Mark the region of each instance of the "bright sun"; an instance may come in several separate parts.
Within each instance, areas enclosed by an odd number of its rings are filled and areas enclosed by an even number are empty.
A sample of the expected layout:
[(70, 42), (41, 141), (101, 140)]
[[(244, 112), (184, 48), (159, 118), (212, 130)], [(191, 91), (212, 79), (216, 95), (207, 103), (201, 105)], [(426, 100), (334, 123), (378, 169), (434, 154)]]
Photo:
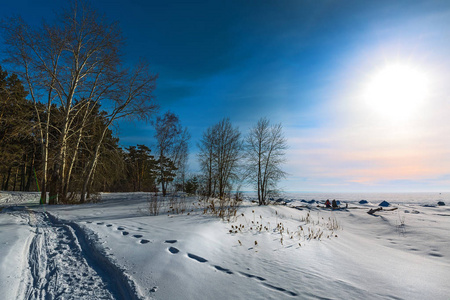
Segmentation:
[(372, 110), (380, 114), (393, 120), (403, 120), (412, 118), (417, 113), (428, 95), (428, 79), (426, 74), (410, 66), (401, 64), (393, 64), (385, 67), (376, 72), (370, 80), (365, 91), (364, 97), (367, 103)]

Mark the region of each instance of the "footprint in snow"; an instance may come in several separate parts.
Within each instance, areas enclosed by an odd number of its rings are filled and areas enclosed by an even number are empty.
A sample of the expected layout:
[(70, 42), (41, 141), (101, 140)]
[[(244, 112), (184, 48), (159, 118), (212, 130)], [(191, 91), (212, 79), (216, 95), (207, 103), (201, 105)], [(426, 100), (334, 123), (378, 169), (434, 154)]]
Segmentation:
[(99, 225), (103, 225), (105, 223), (103, 222), (98, 222), (95, 224)]
[(282, 292), (290, 296), (292, 296), (294, 297), (299, 295), (295, 292), (289, 291), (281, 287), (277, 286), (267, 283), (265, 278), (247, 273), (243, 272), (238, 272), (242, 275), (248, 278), (253, 278), (259, 280), (262, 285), (267, 288), (277, 291)]
[(122, 235), (126, 236), (127, 235), (130, 233), (126, 231), (122, 231)]
[(266, 281), (266, 279), (262, 277), (250, 274), (243, 272), (239, 272), (240, 274), (249, 278), (254, 278), (260, 281)]
[(286, 294), (293, 297), (298, 296), (298, 294), (294, 292), (286, 290), (286, 289), (276, 286), (267, 283), (263, 283), (262, 285), (270, 289), (285, 293)]
[(112, 224), (107, 224), (106, 227), (112, 227)]
[(117, 230), (121, 230), (120, 231), (124, 230), (124, 227), (118, 227)]
[(208, 261), (208, 260), (205, 259), (201, 257), (194, 254), (188, 253), (187, 255), (188, 257), (201, 263), (204, 263)]
[(149, 240), (143, 239), (141, 241), (140, 239), (140, 244), (145, 244), (151, 242)]
[(168, 250), (170, 253), (175, 254), (179, 253), (179, 250), (178, 249), (174, 247), (170, 247)]
[(229, 274), (235, 274), (230, 270), (217, 265), (215, 265), (214, 268), (222, 272)]
[(142, 238), (143, 236), (139, 234), (135, 235), (132, 236), (135, 238)]
[[(289, 296), (295, 297), (299, 295), (296, 292), (290, 291), (278, 286), (267, 283), (265, 278), (247, 273), (243, 272), (238, 273), (248, 278), (252, 278), (257, 280), (265, 287), (275, 291), (281, 292)], [(208, 260), (204, 258), (191, 253), (187, 253), (187, 257), (197, 261), (197, 262), (204, 263), (208, 262)], [(219, 271), (223, 272), (230, 275), (235, 274), (231, 270), (218, 265), (212, 265), (212, 267)], [(169, 247), (168, 250), (171, 254), (177, 254), (181, 251), (174, 247)], [(171, 244), (175, 244), (178, 240), (166, 240), (165, 243)]]

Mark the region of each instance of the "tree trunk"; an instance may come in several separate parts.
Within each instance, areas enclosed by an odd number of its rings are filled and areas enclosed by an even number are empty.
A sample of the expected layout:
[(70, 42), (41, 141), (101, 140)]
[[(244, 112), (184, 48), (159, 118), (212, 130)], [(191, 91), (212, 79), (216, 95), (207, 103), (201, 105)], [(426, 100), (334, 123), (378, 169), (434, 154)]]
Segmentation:
[(86, 194), (88, 190), (91, 180), (93, 180), (93, 174), (95, 169), (98, 162), (98, 159), (100, 155), (100, 148), (108, 126), (106, 126), (101, 137), (97, 143), (93, 157), (92, 161), (88, 166), (88, 170), (85, 178), (84, 181), (81, 193), (80, 202), (80, 203), (84, 203), (86, 199)]
[(17, 190), (16, 189), (16, 185), (19, 172), (19, 167), (16, 168), (16, 173), (14, 178), (13, 191)]
[(83, 184), (80, 199), (80, 203), (85, 203), (86, 199), (86, 194), (88, 190), (89, 185), (93, 171), (94, 167), (94, 163), (95, 165), (97, 160), (97, 155), (94, 154), (94, 157), (88, 168), (88, 170), (85, 178)]
[(33, 179), (33, 175), (34, 159), (34, 152), (32, 158), (32, 159), (28, 169), (28, 176), (27, 181), (25, 187), (25, 191), (29, 192), (30, 190), (31, 183)]
[(66, 115), (64, 122), (63, 129), (61, 132), (61, 136), (60, 141), (61, 145), (56, 161), (60, 169), (55, 173), (55, 177), (53, 177), (56, 181), (58, 197), (58, 201), (62, 203), (66, 202), (66, 194), (64, 193), (66, 181), (65, 172), (67, 162), (66, 161), (67, 142), (68, 128), (68, 112)]
[(12, 169), (12, 168), (11, 166), (8, 170), (8, 171), (4, 185), (2, 189), (5, 191), (9, 190), (8, 189), (10, 177)]
[(19, 189), (20, 191), (24, 191), (25, 189), (25, 185), (26, 167), (26, 154), (24, 154), (23, 159), (23, 161), (21, 165), (20, 183), (20, 187)]
[[(46, 204), (47, 202), (47, 195), (48, 173), (48, 161), (49, 139), (49, 134), (50, 120), (51, 110), (50, 112), (51, 107), (50, 94), (49, 96), (49, 100), (47, 108), (48, 112), (47, 113), (47, 121), (45, 129), (45, 142), (44, 139), (44, 132), (43, 134), (42, 129), (40, 126), (41, 132), (42, 153), (43, 173), (41, 187), (41, 193), (40, 204)], [(37, 108), (36, 109), (37, 114), (39, 114)], [(40, 120), (40, 118), (37, 119)]]
[[(71, 158), (71, 162), (67, 172), (66, 179), (67, 177), (65, 184), (64, 182), (63, 194), (66, 195), (68, 194), (69, 188), (71, 178), (74, 165), (75, 165), (75, 161), (76, 161), (80, 143), (81, 143), (82, 136), (83, 130), (83, 126), (80, 130), (78, 138), (73, 154)], [(84, 123), (83, 121), (83, 125), (84, 127)]]
[(160, 156), (160, 163), (161, 181), (161, 186), (163, 194), (163, 197), (167, 196), (166, 195), (166, 185), (164, 171), (164, 157), (163, 152), (161, 149)]
[(59, 199), (58, 198), (58, 186), (59, 174), (58, 174), (60, 169), (57, 163), (55, 163), (54, 167), (50, 172), (52, 177), (51, 178), (49, 182), (49, 188), (48, 186), (49, 194), (49, 205), (53, 205), (58, 203)]

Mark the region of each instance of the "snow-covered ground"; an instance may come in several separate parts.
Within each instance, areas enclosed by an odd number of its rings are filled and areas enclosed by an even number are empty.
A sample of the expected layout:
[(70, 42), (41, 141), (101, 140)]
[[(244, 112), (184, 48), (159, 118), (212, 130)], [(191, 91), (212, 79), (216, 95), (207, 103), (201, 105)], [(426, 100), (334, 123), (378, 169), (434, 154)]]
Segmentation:
[[(275, 206), (259, 207), (249, 201), (243, 202), (235, 215), (224, 221), (210, 214), (203, 214), (203, 205), (195, 198), (167, 199), (158, 216), (149, 214), (149, 195), (144, 193), (122, 194), (102, 194), (102, 202), (95, 204), (58, 206), (39, 206), (37, 193), (0, 193), (0, 293), (2, 299), (292, 299), (448, 299), (450, 294), (450, 206), (425, 207), (417, 204), (396, 205), (397, 210), (384, 210), (369, 216), (366, 212), (377, 205), (351, 203), (347, 209), (333, 211), (302, 203), (303, 207)], [(185, 213), (174, 214), (177, 208)]]

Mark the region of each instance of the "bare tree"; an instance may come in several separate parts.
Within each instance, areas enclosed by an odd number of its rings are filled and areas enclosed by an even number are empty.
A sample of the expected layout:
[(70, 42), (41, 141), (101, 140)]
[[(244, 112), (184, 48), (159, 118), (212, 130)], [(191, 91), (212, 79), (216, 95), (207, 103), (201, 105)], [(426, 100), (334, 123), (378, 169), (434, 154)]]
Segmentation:
[(202, 172), (203, 177), (205, 182), (204, 183), (206, 186), (204, 192), (208, 198), (209, 197), (213, 196), (215, 188), (214, 189), (214, 184), (216, 176), (216, 169), (214, 156), (215, 140), (214, 127), (209, 127), (203, 134), (202, 138), (198, 144), (199, 151), (197, 155), (200, 165)]
[(261, 118), (257, 123), (250, 131), (246, 138), (245, 143), (246, 177), (250, 183), (255, 185), (258, 193), (258, 197), (259, 205), (266, 205), (268, 195), (275, 190), (278, 181), (286, 176), (286, 173), (281, 169), (281, 165), (285, 162), (285, 151), (287, 148), (287, 141), (284, 137), (281, 124), (276, 124), (271, 126), (268, 118)]
[(156, 131), (155, 135), (159, 157), (160, 173), (160, 179), (163, 196), (165, 196), (169, 182), (165, 175), (168, 172), (167, 167), (173, 163), (174, 169), (171, 171), (177, 171), (176, 175), (180, 175), (179, 171), (183, 172), (183, 176), (185, 175), (188, 152), (188, 143), (190, 136), (186, 128), (183, 129), (180, 123), (178, 116), (168, 110), (162, 117), (157, 117), (154, 126)]
[(198, 155), (203, 172), (207, 182), (207, 196), (211, 196), (217, 192), (218, 198), (223, 198), (227, 190), (231, 190), (234, 181), (238, 179), (238, 163), (242, 153), (242, 142), (240, 138), (240, 133), (238, 128), (233, 127), (228, 117), (221, 121), (212, 127), (208, 128), (199, 144), (200, 151)]
[[(120, 118), (126, 117), (146, 119), (155, 112), (156, 106), (152, 101), (152, 92), (155, 86), (156, 76), (149, 73), (148, 66), (144, 62), (132, 70), (121, 68), (120, 49), (123, 43), (120, 31), (115, 23), (109, 24), (84, 2), (74, 1), (70, 8), (57, 15), (54, 24), (44, 23), (41, 28), (33, 29), (20, 18), (10, 18), (2, 22), (3, 35), (5, 40), (7, 58), (6, 62), (11, 64), (26, 84), (30, 96), (35, 105), (35, 109), (38, 120), (39, 138), (42, 150), (43, 172), (42, 185), (42, 198), (45, 200), (49, 176), (53, 182), (50, 186), (56, 190), (51, 192), (60, 196), (61, 201), (65, 199), (73, 164), (84, 129), (90, 125), (90, 118), (82, 117), (82, 126), (75, 126), (75, 121), (81, 113), (89, 117), (89, 108), (93, 108), (97, 104), (106, 104), (109, 113), (104, 131), (96, 142), (96, 146), (86, 167), (84, 183), (81, 193), (81, 201), (84, 201), (87, 187), (93, 178), (105, 133), (113, 122)], [(58, 122), (57, 153), (53, 160), (52, 175), (48, 176), (49, 164), (49, 154), (50, 126), (54, 117), (51, 111), (55, 104), (61, 112), (61, 118)], [(70, 139), (77, 140), (74, 152), (70, 153), (68, 146)], [(40, 109), (41, 103), (45, 103), (45, 110)], [(56, 203), (51, 196), (50, 203)], [(87, 109), (80, 109), (83, 105)]]
[(81, 195), (81, 201), (82, 203), (89, 184), (92, 180), (98, 161), (100, 154), (100, 150), (107, 131), (114, 122), (121, 118), (137, 118), (142, 120), (146, 120), (155, 113), (157, 106), (151, 101), (153, 97), (152, 93), (155, 87), (155, 83), (157, 76), (150, 74), (146, 64), (140, 64), (135, 69), (130, 72), (121, 72), (120, 80), (115, 88), (112, 88), (107, 92), (111, 92), (110, 98), (112, 107), (109, 115), (105, 116), (106, 124), (100, 137), (97, 141), (95, 149), (88, 167)]
[(177, 169), (176, 171), (175, 184), (179, 189), (179, 190), (184, 191), (185, 187), (186, 179), (186, 175), (188, 166), (189, 142), (191, 136), (187, 129), (188, 128), (184, 128), (178, 136), (173, 149), (171, 157), (174, 162)]

